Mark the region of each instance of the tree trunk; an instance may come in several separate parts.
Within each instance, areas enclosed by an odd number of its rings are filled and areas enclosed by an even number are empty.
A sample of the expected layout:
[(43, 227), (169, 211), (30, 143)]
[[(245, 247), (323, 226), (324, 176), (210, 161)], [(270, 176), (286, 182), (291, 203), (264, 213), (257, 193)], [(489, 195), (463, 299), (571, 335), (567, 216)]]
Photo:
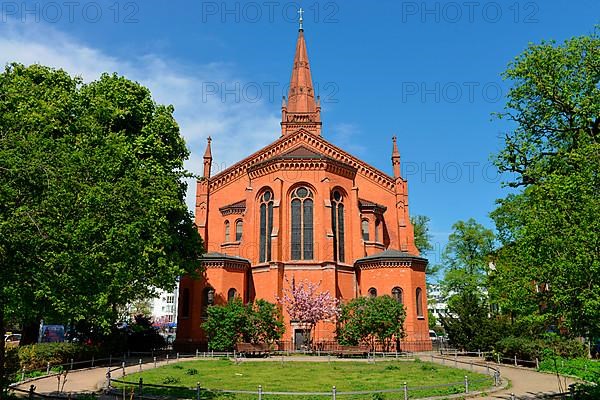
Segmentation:
[(8, 385), (8, 380), (6, 376), (5, 361), (6, 357), (5, 356), (6, 349), (5, 334), (6, 332), (4, 320), (4, 305), (0, 303), (0, 331), (1, 335), (0, 348), (0, 400), (2, 400), (6, 397), (6, 393), (5, 389)]
[(21, 340), (20, 345), (25, 345), (34, 344), (38, 342), (39, 331), (39, 327), (40, 319), (35, 320), (30, 322), (24, 323), (22, 332), (22, 336)]

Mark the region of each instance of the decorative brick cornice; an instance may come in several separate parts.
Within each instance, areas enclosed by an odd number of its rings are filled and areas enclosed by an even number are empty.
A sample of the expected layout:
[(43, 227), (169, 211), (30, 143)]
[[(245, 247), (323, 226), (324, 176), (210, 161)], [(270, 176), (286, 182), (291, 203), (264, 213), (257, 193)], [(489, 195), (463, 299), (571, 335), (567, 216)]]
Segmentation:
[(385, 173), (353, 156), (322, 138), (304, 129), (301, 129), (293, 133), (281, 137), (281, 138), (246, 158), (228, 168), (211, 178), (210, 183), (210, 190), (213, 192), (245, 176), (249, 173), (249, 169), (255, 165), (275, 157), (301, 144), (317, 152), (342, 164), (347, 167), (355, 169), (357, 173), (373, 182), (389, 192), (394, 193), (396, 183), (394, 179)]
[(246, 202), (247, 201), (243, 200), (220, 208), (219, 209), (219, 210), (223, 216), (234, 214), (242, 214), (245, 212), (246, 208)]
[(212, 260), (208, 261), (203, 261), (202, 264), (205, 268), (210, 269), (218, 268), (222, 269), (231, 270), (245, 271), (249, 269), (249, 264), (244, 262), (231, 261), (227, 260)]
[(288, 158), (284, 159), (276, 157), (254, 165), (247, 170), (251, 180), (266, 175), (272, 172), (282, 170), (306, 171), (323, 170), (352, 180), (356, 174), (356, 169), (355, 169), (333, 159), (325, 157), (318, 159)]

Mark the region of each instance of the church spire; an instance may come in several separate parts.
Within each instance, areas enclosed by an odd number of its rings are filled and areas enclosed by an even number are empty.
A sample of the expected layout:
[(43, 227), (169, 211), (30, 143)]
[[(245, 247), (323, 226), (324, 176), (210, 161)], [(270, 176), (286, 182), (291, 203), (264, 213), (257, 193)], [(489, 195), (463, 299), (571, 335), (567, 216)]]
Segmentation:
[(397, 140), (396, 136), (392, 136), (393, 145), (392, 158), (392, 163), (394, 174), (394, 178), (399, 178), (400, 176), (400, 154), (398, 150), (397, 144)]
[(203, 176), (206, 178), (210, 178), (211, 171), (212, 159), (211, 144), (212, 138), (209, 136), (207, 139), (207, 145), (204, 156), (204, 167)]
[(287, 102), (282, 108), (282, 135), (288, 134), (302, 128), (319, 135), (321, 130), (320, 109), (320, 104), (316, 101), (314, 92), (303, 27), (302, 9), (300, 9), (299, 30), (291, 78), (290, 82)]

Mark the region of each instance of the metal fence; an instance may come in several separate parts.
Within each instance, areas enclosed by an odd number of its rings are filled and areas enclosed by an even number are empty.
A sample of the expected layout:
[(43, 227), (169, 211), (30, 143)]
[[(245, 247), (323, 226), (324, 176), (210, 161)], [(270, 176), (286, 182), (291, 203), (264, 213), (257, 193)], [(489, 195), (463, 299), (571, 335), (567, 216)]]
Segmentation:
[[(56, 367), (62, 367), (66, 371), (103, 366), (107, 366), (106, 381), (106, 387), (109, 393), (119, 398), (130, 400), (155, 399), (156, 397), (148, 396), (146, 391), (161, 389), (167, 397), (178, 399), (183, 398), (190, 398), (198, 400), (213, 398), (218, 395), (240, 396), (245, 399), (265, 399), (270, 396), (297, 397), (309, 396), (318, 397), (328, 397), (334, 399), (338, 396), (344, 397), (359, 396), (374, 396), (378, 394), (394, 393), (400, 398), (408, 399), (414, 397), (420, 391), (436, 389), (445, 389), (449, 394), (462, 393), (470, 393), (472, 385), (484, 382), (488, 382), (492, 387), (500, 384), (500, 376), (498, 371), (492, 367), (487, 368), (488, 378), (470, 381), (466, 375), (463, 381), (440, 385), (422, 386), (410, 386), (405, 383), (401, 384), (396, 388), (380, 390), (362, 391), (337, 391), (334, 385), (330, 391), (316, 392), (286, 392), (264, 391), (262, 385), (253, 390), (217, 390), (201, 387), (200, 384), (193, 388), (164, 385), (155, 385), (145, 384), (141, 379), (137, 382), (128, 382), (123, 379), (127, 375), (126, 368), (131, 373), (131, 367), (140, 367), (135, 372), (142, 371), (144, 366), (151, 366), (156, 367), (160, 363), (168, 364), (182, 359), (199, 358), (223, 358), (240, 357), (235, 352), (203, 352), (197, 351), (193, 353), (157, 353), (153, 352), (139, 353), (130, 352), (118, 358), (112, 357), (75, 362), (51, 366), (47, 367), (45, 371), (38, 370), (45, 376), (58, 373)], [(27, 396), (31, 399), (60, 399), (71, 398), (70, 394), (58, 392), (51, 395), (42, 394), (36, 392), (34, 381), (27, 390), (16, 387), (19, 383), (11, 385), (13, 390)], [(376, 358), (383, 359), (407, 357), (412, 355), (408, 353), (390, 352), (372, 352), (368, 357), (374, 363)], [(458, 361), (454, 364), (471, 364), (472, 371), (477, 363), (466, 361)], [(443, 357), (432, 355), (432, 361)], [(118, 389), (113, 388), (113, 383), (120, 385)], [(283, 356), (284, 352), (278, 353)]]

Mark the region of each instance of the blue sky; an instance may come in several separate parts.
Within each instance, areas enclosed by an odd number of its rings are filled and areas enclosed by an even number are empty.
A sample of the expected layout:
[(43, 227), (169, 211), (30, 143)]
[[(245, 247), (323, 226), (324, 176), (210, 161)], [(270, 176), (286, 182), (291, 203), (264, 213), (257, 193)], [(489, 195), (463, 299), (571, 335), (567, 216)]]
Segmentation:
[[(426, 2), (422, 1), (246, 1), (80, 1), (73, 2), (51, 1), (0, 1), (0, 62), (40, 63), (60, 67), (89, 81), (97, 78), (101, 72), (117, 72), (149, 86), (158, 102), (174, 104), (181, 129), (193, 154), (187, 168), (199, 174), (207, 135), (213, 137), (213, 154), (218, 171), (278, 138), (281, 99), (289, 80), (297, 32), (297, 7), (306, 9), (304, 26), (315, 87), (322, 97), (323, 136), (378, 168), (391, 174), (391, 137), (397, 134), (404, 175), (408, 180), (411, 214), (429, 215), (436, 249), (429, 257), (435, 264), (455, 221), (472, 217), (492, 228), (488, 215), (497, 199), (507, 194), (490, 162), (490, 156), (501, 147), (500, 137), (507, 126), (491, 117), (491, 113), (502, 110), (507, 86), (498, 75), (530, 43), (552, 38), (560, 42), (569, 37), (587, 34), (600, 22), (600, 3), (596, 0)], [(192, 190), (188, 192), (188, 204), (192, 205)]]

